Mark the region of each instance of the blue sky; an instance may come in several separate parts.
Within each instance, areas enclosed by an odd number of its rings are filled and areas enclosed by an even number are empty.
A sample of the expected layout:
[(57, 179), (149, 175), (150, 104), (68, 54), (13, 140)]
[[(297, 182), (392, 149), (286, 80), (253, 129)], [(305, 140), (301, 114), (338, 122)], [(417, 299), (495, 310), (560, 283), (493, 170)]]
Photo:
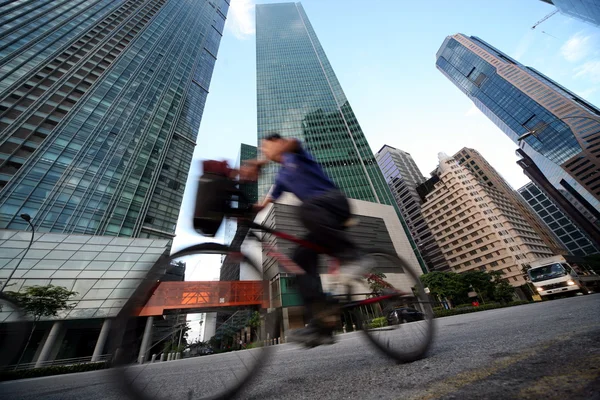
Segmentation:
[[(555, 8), (538, 0), (475, 1), (337, 0), (306, 0), (302, 3), (374, 152), (385, 143), (410, 152), (426, 177), (437, 166), (437, 152), (452, 154), (465, 146), (477, 149), (516, 189), (526, 183), (527, 179), (516, 164), (515, 145), (472, 105), (469, 100), (435, 68), (435, 54), (445, 37), (458, 32), (479, 37), (525, 64), (537, 69), (594, 104), (600, 104), (600, 29), (557, 13), (534, 30), (530, 27)], [(236, 159), (241, 143), (256, 144), (256, 106), (254, 0), (232, 0), (199, 133), (195, 157), (199, 159)], [(190, 184), (185, 197), (174, 247), (203, 240), (190, 229), (190, 207), (196, 185)], [(188, 269), (188, 277), (207, 281), (218, 276), (218, 268), (210, 261)], [(194, 167), (190, 175), (190, 183), (198, 177)], [(279, 2), (262, 0), (257, 3)]]

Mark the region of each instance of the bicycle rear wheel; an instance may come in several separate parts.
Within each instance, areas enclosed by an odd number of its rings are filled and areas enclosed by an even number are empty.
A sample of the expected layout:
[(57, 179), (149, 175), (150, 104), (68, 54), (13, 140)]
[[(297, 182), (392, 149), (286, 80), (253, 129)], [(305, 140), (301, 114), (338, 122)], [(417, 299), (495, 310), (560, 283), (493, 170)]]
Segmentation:
[[(264, 345), (264, 339), (276, 337), (279, 326), (278, 319), (268, 315), (263, 295), (267, 295), (260, 268), (246, 256), (226, 246), (214, 243), (203, 243), (165, 257), (155, 264), (148, 276), (116, 319), (111, 330), (114, 379), (124, 393), (131, 399), (141, 400), (170, 399), (231, 399), (250, 383), (270, 354), (271, 347)], [(161, 354), (173, 353), (172, 347), (182, 338), (180, 322), (176, 316), (200, 312), (207, 313), (204, 341), (210, 344), (196, 346), (193, 351), (200, 355), (174, 361), (160, 361)], [(203, 265), (217, 263), (230, 272), (230, 279), (237, 282), (170, 282), (159, 284), (179, 262), (185, 262), (189, 267), (199, 262)], [(161, 304), (165, 305), (163, 314), (163, 332), (154, 335), (145, 359), (156, 353), (156, 361), (139, 364), (140, 336), (150, 323), (137, 316), (147, 314), (148, 306), (154, 307)], [(244, 276), (254, 273), (256, 281), (239, 281), (240, 273)], [(155, 315), (154, 330), (159, 318)], [(209, 328), (214, 320), (214, 332)], [(173, 309), (173, 304), (177, 304), (178, 309)]]
[(353, 311), (354, 317), (358, 319), (360, 327), (370, 342), (385, 355), (399, 362), (411, 362), (423, 357), (429, 349), (433, 339), (434, 331), (433, 312), (431, 303), (417, 274), (406, 261), (397, 256), (383, 252), (372, 252), (366, 256), (372, 259), (374, 266), (363, 285), (363, 295), (370, 300), (361, 302)]

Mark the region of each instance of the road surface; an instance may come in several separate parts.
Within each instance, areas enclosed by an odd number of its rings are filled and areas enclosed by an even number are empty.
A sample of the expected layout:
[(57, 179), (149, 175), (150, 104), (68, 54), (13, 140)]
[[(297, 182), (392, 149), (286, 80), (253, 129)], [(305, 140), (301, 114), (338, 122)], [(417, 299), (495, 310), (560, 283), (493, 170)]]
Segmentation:
[[(314, 400), (341, 399), (504, 399), (584, 399), (600, 400), (600, 294), (590, 295), (437, 319), (436, 340), (428, 358), (410, 364), (398, 365), (382, 357), (358, 334), (339, 335), (336, 345), (305, 350), (291, 344), (279, 345), (272, 361), (241, 397), (247, 399), (309, 399)], [(106, 370), (84, 373), (0, 383), (0, 399), (107, 400), (124, 398), (121, 392), (111, 384)], [(162, 376), (151, 382), (170, 400), (185, 398), (186, 388), (197, 384), (196, 377), (208, 368), (216, 368), (228, 355), (212, 355), (150, 366)]]

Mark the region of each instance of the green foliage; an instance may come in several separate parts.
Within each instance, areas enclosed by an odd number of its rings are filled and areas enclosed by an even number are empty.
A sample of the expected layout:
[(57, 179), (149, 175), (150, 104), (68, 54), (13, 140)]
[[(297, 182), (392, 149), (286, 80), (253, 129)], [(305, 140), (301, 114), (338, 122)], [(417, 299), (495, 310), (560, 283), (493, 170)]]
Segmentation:
[(260, 313), (257, 311), (255, 311), (251, 316), (248, 322), (248, 325), (251, 327), (256, 329), (257, 328), (260, 326)]
[[(386, 276), (384, 273), (380, 272), (375, 272), (371, 272), (371, 276), (367, 277), (367, 282), (371, 291), (372, 295), (375, 296), (382, 292), (383, 290), (386, 286), (381, 283), (381, 279), (382, 280), (386, 278)], [(379, 278), (380, 279), (373, 278), (372, 276)]]
[(378, 328), (387, 326), (387, 318), (385, 317), (379, 317), (371, 320), (371, 322), (369, 325), (370, 328)]
[(59, 311), (70, 309), (75, 306), (71, 304), (67, 304), (70, 298), (78, 293), (70, 291), (63, 287), (50, 285), (45, 286), (36, 286), (28, 287), (22, 292), (6, 292), (7, 296), (14, 300), (18, 304), (19, 304), (26, 313), (33, 317), (34, 321), (37, 322), (43, 317), (57, 316)]
[(425, 286), (429, 287), (432, 296), (449, 299), (453, 305), (465, 303), (470, 303), (471, 299), (467, 296), (472, 289), (477, 293), (482, 302), (486, 303), (491, 301), (502, 302), (507, 302), (512, 300), (514, 293), (514, 289), (507, 281), (502, 279), (503, 273), (499, 271), (470, 271), (459, 274), (451, 272), (443, 272), (435, 271), (421, 276), (421, 280)]
[(494, 309), (515, 306), (532, 303), (527, 301), (513, 301), (504, 304), (496, 303), (490, 303), (476, 307), (471, 306), (469, 307), (458, 307), (453, 309), (447, 310), (434, 310), (434, 317), (437, 318), (449, 316), (489, 310)]
[(55, 366), (13, 371), (6, 371), (0, 372), (0, 381), (6, 381), (11, 380), (31, 378), (54, 375), (98, 370), (106, 368), (109, 366), (107, 362), (96, 362), (92, 363), (79, 364), (63, 366)]
[(462, 280), (461, 275), (451, 272), (446, 272), (434, 271), (421, 276), (421, 280), (425, 286), (429, 288), (432, 295), (447, 298), (456, 304), (464, 302), (467, 298), (468, 288)]

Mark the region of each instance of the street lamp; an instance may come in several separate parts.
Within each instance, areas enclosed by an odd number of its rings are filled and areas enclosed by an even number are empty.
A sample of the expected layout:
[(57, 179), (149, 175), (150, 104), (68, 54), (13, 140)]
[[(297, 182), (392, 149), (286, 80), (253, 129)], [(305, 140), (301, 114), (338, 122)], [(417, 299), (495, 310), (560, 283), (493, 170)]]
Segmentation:
[(0, 288), (0, 293), (4, 291), (4, 290), (7, 286), (9, 281), (12, 277), (24, 258), (33, 243), (34, 237), (35, 232), (33, 224), (31, 223), (31, 219), (30, 215), (23, 213), (25, 214), (20, 214), (20, 218), (21, 218), (27, 222), (31, 228), (32, 232), (30, 241), (28, 246), (20, 259), (13, 269), (8, 277), (4, 282), (1, 289)]

